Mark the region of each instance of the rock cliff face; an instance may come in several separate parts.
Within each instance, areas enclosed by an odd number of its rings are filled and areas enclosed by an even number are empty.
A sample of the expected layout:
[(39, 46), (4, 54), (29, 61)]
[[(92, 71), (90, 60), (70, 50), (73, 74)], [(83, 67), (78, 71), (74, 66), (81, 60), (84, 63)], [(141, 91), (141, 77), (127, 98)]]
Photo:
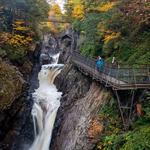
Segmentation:
[(6, 109), (11, 106), (11, 105), (14, 101), (16, 99), (20, 96), (22, 91), (23, 85), (26, 82), (23, 79), (22, 75), (21, 74), (18, 70), (17, 68), (2, 61), (0, 61), (0, 84), (1, 82), (0, 91), (0, 109), (1, 111)]
[(0, 58), (0, 149), (7, 150), (13, 150), (13, 149), (17, 150), (16, 146), (14, 149), (14, 142), (19, 136), (22, 129), (25, 124), (27, 117), (29, 117), (32, 106), (32, 101), (28, 98), (29, 92), (28, 93), (29, 83), (30, 85), (29, 76), (31, 79), (31, 73), (33, 64), (35, 64), (39, 54), (40, 46), (41, 45), (37, 45), (36, 49), (25, 59), (28, 60), (24, 62), (22, 66), (15, 66), (6, 58)]
[(61, 101), (61, 106), (58, 112), (57, 119), (55, 125), (55, 126), (51, 148), (53, 150), (92, 150), (100, 135), (103, 130), (103, 122), (100, 122), (97, 118), (99, 110), (100, 110), (110, 98), (111, 93), (99, 84), (93, 81), (89, 78), (80, 73), (74, 66), (70, 64), (66, 64), (63, 70), (56, 80), (56, 84), (58, 89), (63, 92), (63, 95)]
[(97, 142), (104, 128), (103, 123), (98, 116), (101, 109), (107, 102), (111, 97), (111, 92), (106, 90), (103, 86), (97, 83), (87, 76), (83, 75), (77, 68), (73, 66), (69, 60), (71, 59), (70, 55), (71, 55), (73, 49), (71, 48), (76, 47), (68, 37), (61, 42), (61, 47), (62, 49), (60, 57), (60, 62), (63, 62), (65, 65), (63, 70), (58, 76), (55, 81), (55, 83), (58, 89), (64, 93), (61, 100), (61, 105), (57, 114), (51, 145), (50, 149), (55, 150), (92, 150)]
[(24, 79), (23, 80), (23, 75), (19, 72), (18, 68), (1, 60), (0, 63), (0, 84), (1, 82), (0, 89), (0, 141), (4, 144), (0, 144), (0, 148), (3, 149), (11, 149), (11, 146), (10, 146), (14, 138), (19, 134), (19, 130), (20, 130), (24, 121), (25, 111), (27, 111), (25, 103), (24, 92), (26, 85), (26, 83)]

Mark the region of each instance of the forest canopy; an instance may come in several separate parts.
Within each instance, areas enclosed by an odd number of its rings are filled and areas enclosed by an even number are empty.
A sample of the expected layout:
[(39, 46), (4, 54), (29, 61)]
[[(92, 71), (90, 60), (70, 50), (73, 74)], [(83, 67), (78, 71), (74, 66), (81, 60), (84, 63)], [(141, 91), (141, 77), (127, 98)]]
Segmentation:
[(40, 38), (41, 38), (43, 33), (43, 29), (40, 25), (42, 21), (47, 20), (48, 16), (49, 6), (46, 0), (0, 0), (0, 51), (0, 56), (3, 57), (7, 56), (11, 61), (16, 62), (18, 63), (24, 59), (28, 52), (29, 47), (36, 41)]
[(112, 57), (116, 57), (119, 62), (122, 63), (132, 64), (134, 63), (141, 64), (150, 63), (150, 42), (149, 44), (150, 38), (150, 24), (149, 20), (150, 6), (148, 1), (142, 0), (122, 1), (124, 0), (92, 0), (94, 1), (88, 0), (68, 0), (65, 6), (66, 12), (65, 14), (67, 19), (71, 21), (75, 30), (79, 33), (82, 40), (80, 46), (80, 50), (82, 54), (90, 56), (94, 56), (101, 55), (109, 61), (111, 61)]

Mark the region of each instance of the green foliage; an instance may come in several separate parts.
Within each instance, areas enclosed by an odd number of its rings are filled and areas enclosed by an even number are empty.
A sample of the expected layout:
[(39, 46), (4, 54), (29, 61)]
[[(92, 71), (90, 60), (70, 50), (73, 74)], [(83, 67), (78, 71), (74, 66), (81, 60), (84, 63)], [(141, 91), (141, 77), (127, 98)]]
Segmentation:
[(25, 60), (25, 58), (27, 54), (27, 49), (24, 47), (14, 47), (10, 45), (6, 45), (2, 48), (4, 49), (0, 49), (1, 57), (3, 56), (7, 56), (13, 63), (16, 63), (23, 64)]
[(124, 139), (125, 139), (125, 143), (120, 150), (143, 150), (148, 149), (146, 150), (150, 149), (150, 127), (148, 126), (141, 126), (141, 127), (136, 129), (136, 130), (133, 131), (128, 133), (129, 134), (125, 134)]
[(73, 25), (74, 29), (79, 32), (82, 31), (82, 21), (76, 20), (74, 20)]
[(105, 130), (108, 132), (104, 134), (107, 134), (118, 133), (121, 127), (121, 121), (119, 117), (118, 109), (117, 104), (115, 99), (111, 98), (109, 102), (103, 107), (102, 108), (99, 113), (101, 119), (102, 117), (105, 123), (106, 123), (105, 128)]
[[(69, 16), (73, 23), (74, 28), (84, 36), (84, 41), (80, 44), (80, 49), (83, 54), (91, 56), (101, 55), (106, 58), (109, 62), (114, 55), (120, 64), (149, 64), (150, 60), (150, 40), (149, 36), (150, 32), (149, 29), (148, 14), (143, 12), (147, 12), (148, 8), (148, 2), (137, 0), (137, 3), (135, 0), (127, 2), (120, 0), (113, 1), (107, 0), (96, 0), (92, 1), (88, 0), (80, 0), (80, 4), (84, 6), (85, 16), (81, 21), (77, 21), (73, 18), (71, 18), (71, 13)], [(74, 3), (66, 3), (71, 6), (66, 8), (71, 10), (74, 6)]]
[(120, 124), (122, 124), (119, 119), (116, 103), (114, 100), (112, 100), (107, 104), (104, 106), (100, 112), (100, 118), (103, 118), (105, 122), (105, 130), (101, 138), (100, 137), (100, 141), (95, 149), (96, 150), (149, 150), (150, 148), (150, 126), (149, 128), (150, 120), (150, 92), (146, 92), (145, 95), (143, 99), (144, 101), (141, 103), (142, 105), (143, 116), (137, 118), (135, 122), (132, 125), (130, 130), (125, 132), (126, 131), (122, 131)]
[[(11, 1), (7, 0), (6, 1), (2, 0), (1, 3), (0, 11), (2, 15), (1, 14), (0, 20), (2, 20), (2, 22), (0, 22), (0, 26), (2, 30), (2, 31), (6, 31), (13, 32), (13, 28), (14, 21), (21, 20), (25, 22), (26, 27), (30, 27), (32, 30), (33, 31), (37, 33), (38, 29), (38, 25), (41, 21), (46, 20), (48, 16), (49, 6), (46, 0), (15, 0)], [(16, 28), (18, 31), (18, 29), (22, 31), (28, 28), (21, 27), (20, 28)], [(37, 34), (36, 37), (38, 36)]]
[(102, 107), (101, 111), (100, 112), (101, 115), (104, 115), (114, 118), (114, 117), (118, 117), (117, 104), (114, 98), (112, 97), (108, 103), (104, 105), (106, 106)]
[(150, 60), (150, 53), (149, 49), (150, 45), (149, 41), (150, 39), (149, 32), (145, 32), (145, 33), (138, 35), (136, 37), (135, 41), (130, 41), (135, 39), (131, 38), (130, 40), (126, 38), (120, 40), (116, 42), (115, 41), (116, 46), (116, 50), (114, 51), (112, 51), (114, 56), (118, 59), (120, 63), (127, 64), (149, 64)]
[(118, 134), (120, 135), (114, 134), (109, 135), (111, 136), (105, 136), (103, 139), (103, 144), (102, 144), (100, 149), (105, 150), (148, 150), (150, 147), (150, 127), (145, 125), (146, 126), (142, 126), (132, 131), (130, 131), (124, 134)]
[(25, 57), (27, 53), (26, 49), (24, 47), (20, 47), (14, 48), (15, 47), (11, 47), (7, 48), (7, 53), (8, 57), (12, 62), (16, 62), (20, 64), (24, 62), (25, 61)]
[(2, 58), (6, 56), (7, 54), (5, 50), (1, 48), (0, 49), (0, 57), (2, 57)]
[(0, 91), (0, 96), (1, 100), (0, 107), (0, 111), (7, 109), (11, 106), (15, 99), (18, 98), (18, 97), (21, 93), (24, 81), (21, 78), (21, 74), (20, 76), (19, 71), (15, 70), (17, 69), (11, 65), (8, 64), (4, 62), (0, 61), (0, 84), (1, 82)]
[(75, 25), (75, 29), (79, 31), (79, 30), (84, 33), (85, 37), (84, 35), (84, 42), (83, 40), (81, 47), (80, 45), (81, 53), (82, 53), (86, 55), (93, 56), (97, 54), (98, 53), (100, 53), (100, 49), (99, 40), (97, 33), (97, 29), (96, 28), (99, 21), (99, 14), (93, 13), (89, 13), (86, 19), (85, 19), (81, 22), (82, 21), (78, 22), (76, 21), (74, 25)]
[[(5, 57), (7, 56), (12, 62), (16, 62), (20, 64), (22, 64), (24, 61), (30, 48), (34, 41), (39, 39), (39, 35), (41, 35), (42, 31), (41, 27), (40, 29), (39, 26), (40, 22), (45, 20), (48, 16), (49, 6), (46, 0), (10, 0), (12, 1), (6, 0), (1, 0), (0, 3), (1, 7), (0, 8), (0, 15), (1, 13), (0, 19), (2, 22), (0, 21), (0, 47), (1, 47), (0, 51), (0, 55), (1, 57)], [(43, 29), (44, 32), (46, 30), (44, 29)]]

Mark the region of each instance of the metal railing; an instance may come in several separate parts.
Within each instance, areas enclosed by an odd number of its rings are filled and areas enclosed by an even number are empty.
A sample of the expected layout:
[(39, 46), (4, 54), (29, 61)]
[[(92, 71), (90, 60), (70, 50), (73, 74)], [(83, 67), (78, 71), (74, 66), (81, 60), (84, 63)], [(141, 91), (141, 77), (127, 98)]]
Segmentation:
[(131, 88), (142, 88), (146, 87), (150, 88), (150, 66), (148, 66), (148, 65), (135, 68), (133, 67), (127, 67), (123, 68), (119, 67), (119, 68), (111, 66), (112, 65), (106, 64), (105, 65), (104, 69), (102, 72), (98, 72), (96, 68), (96, 59), (86, 57), (80, 54), (81, 53), (74, 52), (72, 55), (72, 61), (79, 67), (85, 71), (83, 72), (85, 72), (93, 76), (93, 78), (103, 81), (111, 86), (119, 88), (124, 88), (122, 87)]

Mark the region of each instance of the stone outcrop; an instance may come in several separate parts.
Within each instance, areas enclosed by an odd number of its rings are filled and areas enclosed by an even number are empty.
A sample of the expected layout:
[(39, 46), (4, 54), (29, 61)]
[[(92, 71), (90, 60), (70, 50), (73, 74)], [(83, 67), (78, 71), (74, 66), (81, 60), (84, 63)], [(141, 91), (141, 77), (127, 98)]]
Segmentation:
[[(54, 150), (92, 150), (92, 149), (95, 145), (100, 135), (103, 130), (103, 122), (100, 122), (97, 118), (99, 110), (100, 110), (110, 98), (111, 93), (99, 84), (93, 81), (89, 78), (80, 73), (75, 67), (70, 64), (66, 64), (64, 68), (60, 75), (57, 77), (56, 82), (55, 80), (58, 89), (63, 92), (63, 95), (61, 101), (61, 106), (59, 109), (56, 122), (53, 136), (53, 140), (51, 145), (51, 149)], [(97, 126), (97, 128), (94, 127)]]
[[(23, 80), (23, 75), (19, 72), (18, 68), (12, 65), (1, 60), (0, 63), (0, 107), (0, 140), (3, 144), (5, 143), (9, 144), (7, 143), (13, 142), (11, 134), (14, 138), (18, 133), (18, 128), (15, 131), (16, 126), (18, 127), (22, 127), (20, 123), (23, 123), (23, 118), (21, 118), (20, 122), (18, 122), (19, 117), (23, 116), (24, 111), (25, 113), (25, 108), (23, 94), (24, 89), (25, 91), (26, 83), (24, 79)], [(11, 148), (7, 145), (3, 146), (4, 145), (0, 144), (0, 148), (4, 149), (8, 149)], [(11, 136), (11, 139), (8, 138), (10, 138)]]
[[(32, 106), (32, 101), (30, 98), (29, 93), (30, 95), (30, 90), (29, 86), (34, 77), (30, 76), (33, 69), (33, 65), (37, 66), (36, 70), (39, 66), (37, 65), (39, 56), (41, 47), (40, 43), (38, 44), (37, 42), (36, 46), (35, 48), (35, 44), (32, 49), (25, 59), (27, 61), (23, 61), (22, 65), (18, 65), (14, 66), (7, 57), (5, 58), (0, 58), (0, 149), (7, 150), (20, 150), (20, 148), (15, 147), (21, 143), (18, 144), (18, 139), (22, 140), (21, 136), (25, 134), (30, 130), (29, 132), (30, 134), (31, 132), (29, 140), (33, 139), (33, 134), (31, 125), (31, 116), (30, 114)], [(26, 121), (28, 124), (27, 128), (26, 125)], [(38, 72), (39, 70), (35, 71), (33, 72)], [(24, 131), (24, 127), (25, 129), (27, 131)]]
[(0, 111), (2, 111), (9, 108), (11, 106), (15, 99), (17, 99), (21, 94), (23, 86), (25, 82), (23, 78), (21, 73), (19, 72), (17, 68), (13, 66), (8, 64), (8, 63), (1, 61), (0, 62), (0, 84), (1, 82), (0, 89)]
[(103, 121), (99, 120), (99, 112), (101, 109), (108, 101), (111, 97), (111, 92), (98, 83), (94, 81), (89, 77), (82, 74), (70, 61), (71, 57), (72, 50), (76, 47), (76, 42), (70, 41), (71, 39), (67, 37), (62, 41), (60, 46), (62, 50), (60, 56), (60, 62), (65, 63), (65, 65), (61, 73), (56, 77), (55, 83), (57, 87), (63, 94), (61, 101), (61, 105), (58, 111), (54, 129), (53, 131), (53, 135), (50, 149), (55, 150), (92, 150), (98, 141), (101, 134), (104, 128), (103, 125)]

